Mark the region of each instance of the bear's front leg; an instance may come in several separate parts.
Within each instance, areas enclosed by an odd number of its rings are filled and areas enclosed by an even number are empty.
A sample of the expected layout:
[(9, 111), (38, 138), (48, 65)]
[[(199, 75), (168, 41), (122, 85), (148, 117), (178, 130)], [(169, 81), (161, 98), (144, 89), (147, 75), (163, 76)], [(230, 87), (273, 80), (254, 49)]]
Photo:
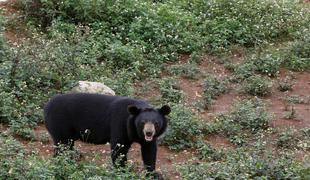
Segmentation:
[(156, 161), (157, 149), (157, 145), (156, 141), (151, 141), (153, 142), (145, 142), (141, 144), (141, 148), (142, 156), (144, 164), (145, 167), (147, 171), (152, 172), (155, 170)]
[(127, 154), (130, 147), (130, 145), (125, 145), (118, 143), (111, 143), (111, 149), (112, 153), (111, 154), (113, 165), (117, 167), (120, 166), (120, 167), (124, 167), (127, 161)]

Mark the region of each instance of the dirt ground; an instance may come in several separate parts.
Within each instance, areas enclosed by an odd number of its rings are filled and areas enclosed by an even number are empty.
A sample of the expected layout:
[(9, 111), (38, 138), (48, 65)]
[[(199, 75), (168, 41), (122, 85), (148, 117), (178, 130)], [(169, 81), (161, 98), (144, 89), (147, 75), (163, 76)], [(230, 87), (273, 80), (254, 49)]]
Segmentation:
[[(268, 109), (270, 113), (274, 114), (274, 119), (271, 123), (270, 126), (274, 128), (283, 128), (292, 127), (298, 129), (308, 127), (310, 127), (310, 103), (296, 104), (288, 104), (285, 97), (295, 95), (305, 97), (310, 95), (310, 73), (306, 72), (297, 73), (297, 72), (292, 73), (282, 68), (279, 77), (273, 79), (274, 87), (271, 95), (265, 98), (269, 105)], [(170, 174), (170, 179), (179, 179), (179, 175), (175, 169), (175, 164), (181, 163), (185, 163), (193, 156), (191, 152), (187, 151), (179, 152), (174, 152), (163, 146), (159, 146), (157, 162), (157, 170), (162, 171), (165, 175)], [(220, 96), (214, 103), (210, 109), (203, 112), (197, 112), (198, 114), (203, 120), (208, 121), (214, 114), (229, 111), (231, 106), (236, 99), (244, 97), (240, 92), (233, 88), (229, 92)], [(76, 144), (77, 149), (82, 153), (83, 158), (91, 160), (95, 159), (98, 164), (103, 164), (110, 160), (110, 149), (109, 145), (95, 145), (78, 142)], [(202, 93), (202, 88), (203, 76), (197, 80), (191, 80), (184, 78), (180, 78), (180, 89), (184, 92), (186, 104), (190, 105), (201, 99)], [(224, 68), (224, 65), (215, 62), (213, 57), (206, 56), (199, 66), (200, 69), (203, 74), (208, 73), (221, 77), (231, 76), (230, 72)], [(45, 143), (38, 141), (30, 141), (20, 140), (28, 150), (37, 152), (43, 159), (52, 156), (53, 152), (53, 145), (50, 138), (49, 141)], [(289, 74), (293, 74), (294, 80), (293, 90), (288, 92), (282, 92), (277, 89), (277, 78), (283, 78)], [(215, 147), (225, 147), (229, 148), (233, 147), (229, 140), (223, 137), (216, 135), (208, 136), (206, 141)], [(138, 166), (142, 168), (142, 164), (140, 152), (140, 146), (134, 143), (129, 153), (129, 161), (138, 162)], [(0, 7), (5, 15), (9, 15), (15, 11), (9, 6), (15, 1), (9, 0), (5, 2), (0, 1)], [(6, 38), (12, 43), (18, 42), (19, 36), (16, 32), (6, 31), (5, 34)], [(237, 51), (231, 58), (237, 61), (242, 61), (244, 57), (243, 51)], [(38, 136), (48, 133), (47, 132), (43, 124), (34, 129)], [(296, 118), (292, 120), (284, 118), (290, 109), (293, 108), (296, 112)], [(156, 90), (149, 94), (140, 95), (143, 97), (154, 96), (159, 96), (159, 91)], [(184, 55), (180, 60), (182, 62), (186, 62), (189, 57)], [(5, 129), (5, 127), (1, 127), (1, 129)]]

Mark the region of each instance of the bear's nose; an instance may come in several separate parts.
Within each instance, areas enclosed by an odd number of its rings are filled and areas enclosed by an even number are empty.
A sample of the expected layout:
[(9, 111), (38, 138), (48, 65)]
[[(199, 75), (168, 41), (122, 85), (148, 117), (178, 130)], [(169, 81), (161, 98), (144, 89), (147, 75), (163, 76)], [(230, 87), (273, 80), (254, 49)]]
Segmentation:
[(146, 132), (146, 136), (152, 136), (153, 133), (151, 132)]

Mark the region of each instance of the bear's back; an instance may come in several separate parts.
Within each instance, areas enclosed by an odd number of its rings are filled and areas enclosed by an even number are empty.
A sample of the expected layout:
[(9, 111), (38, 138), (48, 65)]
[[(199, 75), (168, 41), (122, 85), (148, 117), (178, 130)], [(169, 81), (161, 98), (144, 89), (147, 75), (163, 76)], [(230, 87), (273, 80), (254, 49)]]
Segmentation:
[(135, 105), (141, 107), (150, 107), (147, 103), (143, 101), (119, 96), (111, 96), (98, 94), (80, 93), (74, 93), (68, 94), (57, 95), (50, 100), (44, 109), (45, 115), (45, 123), (47, 128), (52, 135), (62, 137), (74, 139), (81, 139), (81, 134), (87, 129), (92, 131), (88, 140), (88, 142), (101, 143), (105, 141), (109, 141), (111, 133), (122, 132), (126, 135), (127, 127), (127, 120), (129, 116), (127, 109), (127, 105)]

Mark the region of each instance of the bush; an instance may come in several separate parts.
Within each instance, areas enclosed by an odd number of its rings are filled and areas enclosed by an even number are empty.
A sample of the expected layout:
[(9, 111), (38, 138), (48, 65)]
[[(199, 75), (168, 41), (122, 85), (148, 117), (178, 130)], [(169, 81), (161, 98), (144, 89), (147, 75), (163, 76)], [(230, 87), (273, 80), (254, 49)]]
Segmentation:
[(197, 148), (198, 158), (204, 160), (213, 161), (217, 161), (221, 160), (225, 158), (225, 154), (224, 151), (213, 148), (211, 145), (203, 143), (202, 145), (201, 145)]
[(182, 91), (180, 91), (179, 85), (177, 79), (174, 77), (170, 77), (172, 78), (165, 78), (161, 81), (159, 82), (160, 84), (160, 91), (162, 95), (163, 100), (167, 102), (176, 103), (180, 103), (183, 99), (183, 95)]
[(74, 151), (65, 151), (61, 154), (56, 157), (51, 157), (44, 159), (28, 154), (23, 150), (23, 146), (17, 141), (14, 138), (5, 136), (0, 133), (0, 177), (7, 179), (103, 179), (112, 179), (116, 177), (120, 179), (146, 179), (146, 172), (139, 172), (139, 175), (132, 171), (132, 164), (128, 167), (117, 169), (107, 167), (113, 165), (99, 166), (94, 162), (92, 161), (85, 162), (87, 161), (77, 162), (75, 159), (71, 158), (75, 153)]
[(293, 77), (289, 76), (285, 76), (284, 78), (280, 79), (279, 78), (278, 85), (278, 90), (279, 90), (283, 92), (287, 91), (291, 91), (293, 87), (294, 83), (293, 81)]
[(3, 37), (3, 26), (4, 28), (3, 23), (4, 25), (3, 20), (3, 19), (1, 15), (0, 16), (0, 58), (1, 56), (0, 61), (1, 64), (3, 60), (4, 61), (3, 57), (5, 57), (6, 49), (6, 44)]
[(304, 33), (301, 39), (295, 41), (286, 51), (287, 51), (284, 62), (285, 66), (290, 69), (296, 71), (302, 71), (309, 70), (310, 66), (310, 41), (310, 37), (309, 32), (310, 30), (303, 32)]
[(238, 101), (234, 104), (231, 113), (230, 111), (230, 115), (233, 121), (239, 124), (244, 128), (249, 129), (254, 132), (259, 130), (262, 129), (266, 129), (268, 126), (269, 121), (271, 120), (271, 116), (267, 113), (266, 107), (262, 100), (256, 99), (250, 99), (252, 100), (248, 100)]
[(203, 86), (203, 94), (206, 96), (212, 96), (210, 97), (214, 98), (220, 95), (221, 94), (225, 93), (227, 90), (227, 82), (224, 80), (220, 80), (211, 75), (207, 75), (207, 77), (204, 81)]
[(256, 99), (252, 99), (248, 100), (240, 100), (234, 103), (231, 111), (225, 114), (221, 114), (216, 117), (214, 122), (210, 123), (210, 125), (214, 130), (210, 133), (220, 133), (230, 138), (231, 142), (237, 145), (242, 145), (246, 143), (246, 139), (250, 137), (260, 131), (268, 128), (272, 117), (268, 113), (266, 109), (265, 105), (262, 100)]
[(210, 2), (208, 1), (199, 0), (194, 2), (178, 3), (183, 5), (183, 8), (189, 9), (195, 13), (200, 18), (202, 23), (201, 28), (206, 31), (202, 33), (207, 34), (207, 41), (210, 46), (215, 49), (224, 48), (233, 44), (240, 44), (244, 46), (252, 46), (283, 36), (289, 35), (292, 31), (297, 30), (300, 22), (306, 23), (303, 18), (307, 19), (306, 12), (300, 13), (300, 9), (292, 3), (287, 1), (276, 2), (267, 0), (260, 1), (256, 0), (245, 1), (235, 0), (231, 1), (227, 0), (219, 0)]
[(289, 147), (293, 148), (296, 147), (298, 140), (293, 131), (289, 129), (286, 129), (284, 132), (280, 133), (280, 134), (277, 141), (277, 146), (283, 148), (291, 148)]
[(254, 62), (247, 62), (245, 63), (236, 65), (232, 67), (233, 69), (233, 74), (232, 81), (235, 82), (241, 82), (250, 77), (253, 76), (256, 70), (256, 66), (252, 63)]
[(308, 128), (306, 128), (298, 130), (288, 128), (286, 129), (278, 135), (278, 140), (277, 138), (276, 144), (279, 148), (288, 149), (308, 151), (310, 148), (310, 129)]
[(270, 76), (277, 76), (279, 73), (282, 62), (283, 61), (279, 55), (269, 54), (265, 54), (258, 57), (253, 57), (251, 61), (253, 61), (257, 71), (267, 75)]
[(180, 75), (187, 78), (194, 79), (198, 79), (199, 75), (201, 75), (201, 73), (196, 63), (185, 63), (187, 64), (177, 65), (173, 65), (167, 68), (168, 73), (175, 76), (178, 75)]
[(262, 152), (258, 151), (249, 150), (245, 151), (245, 149), (239, 149), (226, 153), (226, 159), (221, 161), (213, 162), (204, 162), (200, 163), (190, 162), (183, 165), (179, 167), (181, 174), (182, 178), (187, 179), (197, 179), (198, 176), (200, 180), (201, 179), (302, 179), (308, 175), (307, 169), (309, 169), (309, 165), (304, 165), (296, 161), (291, 157), (285, 154), (277, 157), (265, 151)]
[(172, 0), (155, 3), (151, 1), (136, 0), (134, 1), (115, 1), (94, 0), (90, 1), (82, 0), (78, 1), (66, 0), (61, 2), (53, 1), (27, 0), (29, 1), (18, 1), (20, 5), (27, 17), (36, 21), (43, 27), (48, 27), (56, 19), (71, 23), (84, 25), (89, 24), (104, 23), (111, 35), (120, 38), (125, 45), (129, 42), (140, 45), (144, 47), (147, 55), (157, 60), (155, 53), (159, 54), (161, 61), (176, 57), (176, 53), (188, 53), (202, 49), (206, 45), (213, 51), (221, 51), (232, 45), (237, 44), (248, 47), (258, 45), (285, 36), (291, 36), (293, 32), (299, 30), (301, 24), (307, 26), (307, 12), (302, 10), (296, 3), (286, 1), (276, 2), (265, 0), (261, 1), (257, 0), (244, 1), (236, 0), (231, 1), (225, 0), (219, 0), (210, 2), (201, 0), (193, 1), (180, 1)]
[(300, 104), (310, 104), (310, 96), (306, 96), (294, 95), (290, 95), (292, 96), (288, 96), (284, 99), (289, 103)]
[(228, 91), (227, 83), (228, 82), (224, 80), (220, 80), (211, 75), (207, 75), (206, 74), (207, 78), (205, 78), (202, 87), (203, 85), (203, 100), (204, 108), (209, 108), (212, 103), (212, 101), (218, 97), (220, 95)]
[(269, 80), (269, 78), (258, 75), (254, 75), (246, 79), (243, 85), (242, 89), (247, 93), (251, 95), (258, 96), (266, 96), (270, 94), (271, 94), (272, 83), (270, 78)]
[(170, 149), (179, 151), (182, 150), (189, 148), (197, 147), (197, 146), (200, 141), (202, 136), (203, 136), (202, 131), (203, 128), (201, 124), (198, 120), (194, 115), (192, 111), (184, 106), (180, 105), (174, 105), (172, 108), (171, 114), (169, 119), (170, 119), (167, 131), (164, 135), (162, 143), (168, 146)]

